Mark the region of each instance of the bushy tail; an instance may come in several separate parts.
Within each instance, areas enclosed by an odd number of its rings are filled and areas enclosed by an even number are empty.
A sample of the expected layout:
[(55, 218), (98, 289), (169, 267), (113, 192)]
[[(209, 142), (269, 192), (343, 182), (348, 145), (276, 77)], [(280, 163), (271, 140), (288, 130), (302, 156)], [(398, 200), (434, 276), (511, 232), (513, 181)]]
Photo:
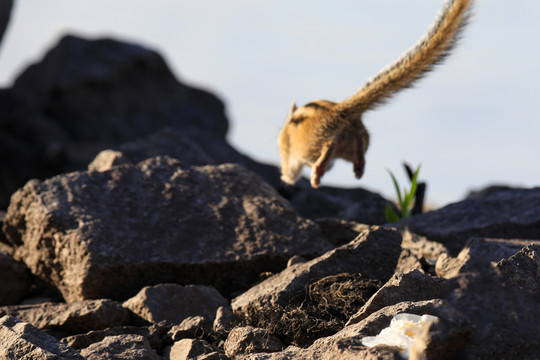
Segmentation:
[(350, 119), (353, 115), (362, 113), (383, 103), (400, 90), (413, 86), (414, 82), (420, 79), (448, 56), (456, 44), (461, 32), (467, 23), (470, 16), (473, 0), (448, 0), (440, 14), (426, 36), (391, 65), (382, 70), (379, 74), (367, 82), (363, 88), (350, 98), (338, 104), (336, 109), (341, 119)]

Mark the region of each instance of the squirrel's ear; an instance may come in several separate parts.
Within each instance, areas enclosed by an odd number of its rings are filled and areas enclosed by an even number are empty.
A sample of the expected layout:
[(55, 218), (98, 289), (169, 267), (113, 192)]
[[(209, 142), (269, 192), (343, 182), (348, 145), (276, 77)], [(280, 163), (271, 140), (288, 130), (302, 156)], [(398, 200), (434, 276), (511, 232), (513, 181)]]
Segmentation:
[(297, 108), (295, 101), (292, 101), (289, 111), (287, 119), (290, 120), (293, 116), (294, 112), (298, 109)]

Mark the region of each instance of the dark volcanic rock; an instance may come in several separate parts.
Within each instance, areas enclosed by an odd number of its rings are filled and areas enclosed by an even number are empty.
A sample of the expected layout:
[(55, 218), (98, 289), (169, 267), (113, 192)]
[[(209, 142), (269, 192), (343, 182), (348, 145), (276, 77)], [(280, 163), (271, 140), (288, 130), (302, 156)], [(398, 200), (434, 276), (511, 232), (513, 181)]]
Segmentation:
[(189, 87), (178, 82), (159, 53), (140, 46), (110, 39), (87, 40), (73, 36), (66, 36), (38, 63), (31, 66), (17, 78), (12, 91), (23, 98), (30, 106), (64, 128), (75, 141), (112, 142), (124, 141), (145, 135), (166, 126), (181, 128), (194, 127), (205, 130), (207, 134), (223, 138), (227, 132), (228, 126), (222, 102), (214, 96), (201, 90)]
[(277, 337), (270, 334), (265, 330), (248, 326), (244, 327), (237, 327), (232, 330), (226, 340), (224, 346), (225, 353), (229, 358), (234, 358), (238, 355), (250, 353), (258, 353), (262, 352), (267, 353), (276, 352), (283, 349), (283, 344)]
[(94, 343), (88, 347), (81, 350), (81, 354), (89, 360), (116, 359), (145, 360), (163, 360), (151, 347), (147, 339), (140, 335), (127, 334), (125, 335), (109, 336), (104, 338), (101, 342)]
[[(492, 269), (492, 263), (497, 262), (514, 254), (533, 241), (523, 240), (499, 239), (482, 239), (472, 238), (466, 245), (456, 258), (451, 257), (446, 254), (442, 254), (438, 259), (436, 263), (436, 272), (438, 276), (446, 278), (451, 278), (456, 276), (461, 273), (471, 272), (476, 272), (483, 273)], [(540, 245), (540, 240), (535, 242)]]
[(53, 337), (42, 332), (30, 324), (21, 321), (11, 316), (7, 315), (0, 319), (0, 355), (5, 359), (61, 360), (84, 360), (84, 357), (72, 349), (57, 340)]
[(278, 270), (284, 267), (288, 258), (296, 254), (310, 257), (328, 251), (332, 246), (323, 237), (317, 225), (298, 216), (292, 207), (271, 188), (250, 172), (237, 165), (210, 166), (182, 169), (178, 161), (167, 157), (157, 157), (135, 165), (118, 166), (104, 172), (77, 172), (55, 177), (42, 182), (33, 179), (13, 196), (3, 229), (8, 239), (16, 248), (15, 255), (24, 261), (34, 274), (47, 279), (58, 287), (67, 301), (97, 298), (127, 299), (145, 286), (161, 283), (204, 284), (212, 285), (225, 295), (253, 283), (261, 272)]
[(13, 5), (13, 0), (3, 0), (0, 4), (0, 43), (1, 43), (4, 33), (9, 21), (12, 7)]
[(133, 334), (134, 335), (140, 335), (146, 338), (153, 349), (160, 351), (163, 346), (163, 340), (169, 330), (170, 326), (165, 323), (162, 323), (149, 326), (117, 326), (101, 330), (94, 330), (86, 333), (69, 336), (61, 339), (62, 342), (74, 349), (81, 349), (86, 348), (95, 343), (98, 343), (107, 337), (112, 336)]
[(208, 319), (202, 316), (189, 316), (182, 321), (179, 325), (175, 325), (169, 330), (168, 335), (173, 341), (177, 341), (186, 338), (192, 338), (192, 339), (201, 337), (205, 334), (209, 334), (212, 329), (211, 324)]
[(449, 285), (446, 280), (422, 274), (418, 269), (405, 274), (396, 274), (381, 288), (374, 294), (358, 313), (351, 317), (347, 325), (350, 325), (359, 322), (374, 312), (385, 307), (408, 301), (412, 302), (416, 301), (436, 299), (445, 297), (450, 291)]
[(515, 254), (505, 259), (500, 260), (497, 264), (496, 267), (507, 280), (524, 291), (529, 293), (540, 301), (540, 241), (536, 244), (532, 244), (528, 245)]
[[(110, 166), (127, 162), (136, 163), (158, 155), (168, 155), (180, 160), (185, 167), (210, 164), (237, 163), (256, 173), (274, 188), (278, 189), (281, 195), (288, 199), (301, 215), (311, 219), (315, 219), (323, 217), (337, 217), (367, 224), (385, 224), (384, 208), (387, 201), (379, 195), (362, 189), (341, 189), (329, 187), (322, 187), (318, 189), (312, 189), (308, 181), (302, 178), (296, 186), (284, 186), (280, 180), (280, 173), (277, 167), (257, 162), (236, 150), (224, 140), (219, 138), (210, 138), (204, 131), (193, 129), (182, 130), (167, 128), (142, 138), (127, 142), (113, 147), (118, 153), (101, 154), (90, 167), (106, 169)], [(353, 236), (345, 242), (352, 240)]]
[(106, 169), (105, 164), (116, 165), (120, 163), (137, 163), (156, 156), (167, 155), (180, 160), (185, 167), (208, 165), (217, 165), (227, 163), (237, 163), (256, 173), (274, 188), (280, 187), (280, 178), (279, 169), (274, 166), (258, 163), (235, 149), (223, 139), (210, 137), (208, 133), (200, 129), (176, 129), (168, 127), (147, 136), (123, 143), (112, 148), (118, 153), (101, 154), (93, 161), (104, 163), (99, 167)]
[(5, 248), (1, 242), (0, 245), (0, 306), (18, 304), (26, 294), (28, 294), (32, 283), (29, 271), (28, 270), (24, 263), (15, 260), (7, 250), (6, 252), (7, 246)]
[(334, 217), (345, 220), (349, 220), (361, 223), (370, 224), (381, 225), (386, 223), (384, 209), (388, 201), (379, 195), (360, 188), (345, 189), (323, 186), (317, 189), (312, 188), (307, 180), (303, 178), (294, 186), (285, 186), (279, 192), (288, 199), (302, 216), (313, 219)]
[(465, 245), (471, 237), (507, 238), (518, 239), (534, 239), (539, 237), (540, 231), (540, 188), (526, 189), (508, 189), (502, 188), (488, 193), (484, 196), (471, 199), (449, 205), (441, 209), (412, 217), (407, 223), (412, 232), (426, 236), (431, 240), (443, 243), (452, 254), (456, 255)]
[(228, 122), (225, 116), (223, 103), (212, 94), (180, 83), (174, 76), (158, 53), (140, 46), (109, 39), (88, 40), (66, 35), (39, 63), (31, 66), (19, 76), (12, 88), (0, 90), (0, 165), (3, 170), (0, 174), (0, 208), (7, 207), (11, 193), (31, 178), (46, 178), (63, 172), (83, 169), (99, 151), (159, 130), (165, 126), (180, 129), (197, 129), (205, 133), (207, 139), (215, 138), (223, 139), (228, 129)]
[(31, 305), (23, 305), (0, 307), (0, 316), (5, 315), (10, 315), (29, 323), (38, 328), (44, 330), (54, 330), (72, 334), (84, 333), (93, 330), (100, 330), (115, 326), (126, 325), (130, 322), (130, 316), (129, 311), (123, 308), (120, 304), (110, 300), (105, 299), (91, 300), (76, 302), (68, 304), (64, 303), (46, 303)]
[(233, 311), (237, 314), (244, 314), (256, 313), (268, 307), (279, 305), (284, 307), (289, 305), (289, 301), (309, 284), (328, 276), (344, 273), (360, 273), (368, 278), (386, 281), (393, 274), (401, 249), (401, 237), (398, 232), (392, 229), (386, 229), (374, 226), (369, 229), (365, 230), (354, 240), (319, 257), (307, 262), (294, 265), (287, 268), (280, 273), (255, 286), (232, 301)]
[(195, 339), (183, 339), (173, 344), (172, 346), (165, 349), (164, 355), (165, 359), (172, 360), (189, 360), (193, 359), (202, 360), (227, 360), (229, 359), (214, 346), (203, 340)]
[(184, 319), (194, 316), (203, 316), (211, 322), (215, 321), (215, 316), (217, 309), (221, 306), (227, 306), (228, 302), (217, 290), (210, 286), (196, 285), (191, 285), (183, 286), (176, 284), (161, 284), (154, 286), (149, 286), (144, 288), (135, 296), (124, 302), (123, 306), (129, 309), (142, 318), (150, 322), (155, 323), (166, 320), (179, 325)]

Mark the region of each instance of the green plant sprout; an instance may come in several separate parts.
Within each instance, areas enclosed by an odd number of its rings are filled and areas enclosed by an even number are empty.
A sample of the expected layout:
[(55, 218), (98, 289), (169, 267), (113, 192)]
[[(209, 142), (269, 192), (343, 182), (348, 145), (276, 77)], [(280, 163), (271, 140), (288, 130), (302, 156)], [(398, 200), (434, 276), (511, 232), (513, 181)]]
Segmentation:
[(420, 164), (414, 173), (411, 181), (411, 185), (410, 189), (404, 188), (402, 193), (399, 185), (393, 173), (388, 169), (387, 170), (391, 177), (397, 194), (398, 204), (401, 216), (396, 213), (389, 204), (386, 204), (385, 213), (386, 220), (391, 223), (400, 221), (408, 218), (411, 216), (411, 212), (413, 200), (415, 196), (417, 188), (417, 181), (418, 175), (420, 168)]

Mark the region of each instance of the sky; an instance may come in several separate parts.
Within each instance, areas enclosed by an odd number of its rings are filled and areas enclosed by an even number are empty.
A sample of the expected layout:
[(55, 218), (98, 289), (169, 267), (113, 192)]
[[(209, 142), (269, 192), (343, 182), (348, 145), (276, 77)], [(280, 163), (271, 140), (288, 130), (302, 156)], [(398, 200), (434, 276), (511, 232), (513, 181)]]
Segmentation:
[[(231, 127), (227, 140), (239, 150), (259, 161), (279, 165), (277, 138), (292, 100), (301, 105), (316, 99), (340, 101), (354, 94), (366, 81), (416, 43), (428, 29), (444, 1), (418, 0), (343, 1), (298, 0), (249, 1), (186, 0), (101, 0), (83, 1), (63, 0), (29, 1), (16, 0), (11, 21), (4, 36), (0, 51), (0, 87), (9, 87), (26, 66), (37, 61), (67, 33), (89, 38), (111, 37), (120, 40), (137, 43), (160, 52), (180, 81), (213, 92), (224, 101)], [(413, 88), (403, 91), (387, 104), (364, 115), (364, 122), (371, 135), (365, 174), (361, 180), (355, 180), (351, 165), (340, 160), (322, 179), (323, 185), (366, 188), (393, 199), (394, 191), (387, 169), (393, 171), (404, 187), (407, 183), (401, 164), (404, 160), (414, 167), (421, 164), (420, 180), (427, 182), (427, 202), (435, 207), (461, 200), (470, 191), (494, 184), (530, 187), (540, 185), (540, 110), (537, 104), (540, 91), (540, 2), (533, 0), (510, 2), (502, 0), (477, 0), (473, 17), (454, 53), (441, 65)]]

